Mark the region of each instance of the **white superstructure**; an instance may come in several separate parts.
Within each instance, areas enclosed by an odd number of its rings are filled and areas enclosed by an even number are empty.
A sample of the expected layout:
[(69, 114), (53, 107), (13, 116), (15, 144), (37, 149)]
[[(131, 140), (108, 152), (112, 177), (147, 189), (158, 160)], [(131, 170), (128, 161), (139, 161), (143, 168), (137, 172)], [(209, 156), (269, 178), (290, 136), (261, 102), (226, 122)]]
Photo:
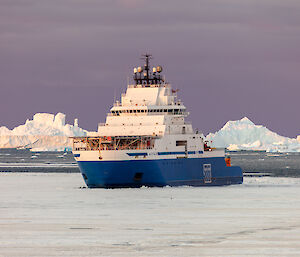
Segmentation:
[(126, 92), (122, 97), (121, 102), (116, 102), (107, 116), (105, 124), (99, 124), (98, 129), (98, 134), (101, 136), (123, 136), (138, 135), (143, 136), (147, 135), (152, 136), (161, 136), (175, 134), (192, 134), (193, 132), (192, 125), (185, 123), (184, 119), (187, 114), (185, 106), (183, 104), (176, 100), (176, 94), (172, 92), (170, 84), (155, 84), (148, 87), (144, 87), (141, 85), (129, 85)]

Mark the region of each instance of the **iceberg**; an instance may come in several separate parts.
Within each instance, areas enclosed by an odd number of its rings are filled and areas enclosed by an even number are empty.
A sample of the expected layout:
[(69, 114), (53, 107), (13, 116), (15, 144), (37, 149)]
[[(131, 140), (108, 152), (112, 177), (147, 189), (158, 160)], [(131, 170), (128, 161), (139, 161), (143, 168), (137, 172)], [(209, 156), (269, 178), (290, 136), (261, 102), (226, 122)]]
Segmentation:
[(36, 113), (31, 120), (27, 119), (25, 124), (18, 126), (11, 130), (4, 126), (0, 127), (0, 148), (29, 148), (34, 151), (67, 151), (71, 150), (72, 140), (68, 137), (77, 136), (86, 136), (88, 132), (78, 126), (78, 119), (74, 119), (74, 125), (66, 124), (65, 121), (66, 115), (62, 113), (57, 113), (56, 115), (48, 113)]
[(215, 147), (226, 148), (231, 151), (246, 150), (252, 150), (272, 152), (300, 152), (300, 142), (299, 138), (290, 138), (281, 136), (270, 130), (262, 125), (258, 125), (254, 124), (251, 120), (245, 117), (240, 120), (229, 121), (218, 131), (215, 133), (211, 133), (206, 136), (206, 141), (212, 142), (212, 146)]
[(87, 131), (78, 127), (78, 121), (79, 120), (75, 119), (74, 124), (75, 125), (65, 124), (65, 119), (66, 115), (62, 113), (57, 113), (56, 115), (47, 113), (36, 113), (31, 120), (27, 119), (24, 125), (21, 125), (11, 130), (10, 130), (5, 127), (0, 127), (0, 135), (17, 135), (22, 136), (27, 135), (37, 135), (60, 136), (68, 136), (66, 137), (75, 136), (82, 136), (86, 135)]
[[(48, 113), (36, 113), (31, 120), (27, 119), (25, 124), (18, 126), (11, 130), (4, 126), (0, 127), (0, 148), (28, 148), (32, 151), (70, 151), (72, 147), (72, 141), (69, 137), (78, 136), (97, 136), (97, 132), (90, 132), (79, 127), (78, 119), (74, 119), (74, 125), (65, 123), (66, 115), (60, 112), (55, 115)], [(240, 120), (228, 121), (218, 132), (208, 134), (205, 139), (210, 142), (213, 147), (226, 148), (231, 151), (248, 150), (252, 150), (272, 152), (300, 152), (300, 136), (296, 138), (290, 138), (281, 136), (270, 130), (262, 125), (256, 125), (249, 118), (245, 117)]]

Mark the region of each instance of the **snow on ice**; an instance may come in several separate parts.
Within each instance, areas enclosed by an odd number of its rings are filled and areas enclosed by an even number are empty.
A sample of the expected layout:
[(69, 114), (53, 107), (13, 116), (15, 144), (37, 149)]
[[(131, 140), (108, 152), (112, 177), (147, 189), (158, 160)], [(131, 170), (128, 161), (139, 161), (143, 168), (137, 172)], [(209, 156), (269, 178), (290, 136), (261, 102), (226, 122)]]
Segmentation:
[(268, 152), (300, 152), (300, 141), (296, 139), (281, 136), (271, 131), (267, 128), (261, 125), (256, 125), (250, 120), (246, 116), (240, 120), (232, 121), (228, 121), (220, 130), (215, 133), (211, 133), (206, 136), (206, 140), (211, 141), (214, 147), (224, 147), (228, 149), (233, 151), (242, 150), (264, 150)]
[(56, 151), (71, 150), (71, 139), (68, 137), (75, 136), (87, 136), (87, 131), (83, 129), (78, 126), (78, 119), (73, 120), (75, 125), (65, 124), (65, 119), (66, 115), (62, 113), (57, 113), (56, 115), (47, 113), (36, 113), (31, 120), (27, 119), (24, 125), (21, 125), (11, 130), (5, 127), (0, 127), (0, 148), (11, 148), (26, 147), (30, 148), (35, 151)]
[(181, 187), (147, 188), (149, 187), (110, 190), (100, 189), (95, 190), (85, 189), (82, 177), (77, 173), (22, 173), (1, 173), (0, 186), (1, 209), (0, 214), (0, 236), (1, 240), (0, 255), (8, 257), (23, 256), (37, 257), (44, 256), (127, 256), (135, 257), (146, 256), (190, 256), (300, 256), (300, 228), (299, 224), (300, 210), (300, 178), (281, 178), (275, 177), (245, 178), (244, 184), (225, 187)]

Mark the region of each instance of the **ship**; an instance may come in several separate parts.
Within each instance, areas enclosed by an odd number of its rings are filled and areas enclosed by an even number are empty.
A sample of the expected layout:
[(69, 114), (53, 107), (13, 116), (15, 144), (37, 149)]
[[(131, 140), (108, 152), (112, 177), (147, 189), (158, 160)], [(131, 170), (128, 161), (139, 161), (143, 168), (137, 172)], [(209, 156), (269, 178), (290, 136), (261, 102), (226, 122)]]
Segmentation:
[(105, 123), (99, 123), (97, 132), (90, 133), (85, 137), (73, 137), (73, 145), (72, 149), (74, 157), (77, 162), (83, 178), (88, 188), (109, 188), (140, 187), (144, 186), (153, 187), (176, 186), (217, 186), (237, 184), (243, 183), (243, 174), (241, 168), (237, 166), (231, 166), (230, 159), (226, 157), (225, 149), (212, 148), (209, 143), (205, 141), (204, 135), (197, 130), (193, 130), (192, 123), (185, 121), (189, 113), (183, 103), (177, 98), (178, 90), (172, 89), (171, 84), (167, 82), (162, 72), (162, 66), (149, 66), (152, 55), (146, 54), (141, 56), (145, 65), (134, 68), (132, 82), (127, 85), (126, 93), (122, 93), (120, 101), (116, 100), (107, 115)]

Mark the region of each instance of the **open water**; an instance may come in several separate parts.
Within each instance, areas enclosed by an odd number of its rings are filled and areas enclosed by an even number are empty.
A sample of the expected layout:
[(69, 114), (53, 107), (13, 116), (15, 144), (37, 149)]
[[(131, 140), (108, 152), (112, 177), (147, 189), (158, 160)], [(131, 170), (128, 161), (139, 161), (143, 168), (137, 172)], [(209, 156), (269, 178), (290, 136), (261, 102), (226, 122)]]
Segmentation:
[[(71, 152), (39, 152), (35, 153), (28, 150), (4, 149), (0, 149), (0, 172), (57, 172), (69, 173), (80, 172)], [(277, 153), (255, 152), (232, 152), (227, 154), (231, 157), (231, 164), (241, 166), (245, 175), (265, 175), (279, 177), (300, 177), (300, 153)]]
[(87, 189), (70, 153), (32, 153), (28, 151), (0, 150), (0, 189), (0, 256), (6, 257), (17, 256), (138, 256), (296, 256), (300, 256), (300, 195), (299, 154), (232, 153), (232, 164), (239, 164), (250, 175), (254, 173), (269, 176), (245, 177), (244, 184), (221, 187), (177, 187), (126, 189)]

